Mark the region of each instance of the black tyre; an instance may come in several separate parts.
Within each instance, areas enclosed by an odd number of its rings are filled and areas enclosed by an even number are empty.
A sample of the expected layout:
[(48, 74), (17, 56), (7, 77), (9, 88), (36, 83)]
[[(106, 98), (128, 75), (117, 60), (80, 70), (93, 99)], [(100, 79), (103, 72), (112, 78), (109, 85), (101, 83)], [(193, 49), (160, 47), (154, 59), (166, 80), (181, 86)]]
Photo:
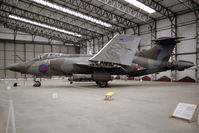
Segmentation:
[(96, 81), (96, 83), (99, 87), (103, 88), (108, 86), (108, 82), (104, 81)]
[(41, 82), (39, 81), (37, 81), (37, 87), (40, 87), (41, 86)]
[(35, 87), (40, 87), (41, 86), (41, 82), (40, 81), (36, 81), (34, 85), (32, 86)]

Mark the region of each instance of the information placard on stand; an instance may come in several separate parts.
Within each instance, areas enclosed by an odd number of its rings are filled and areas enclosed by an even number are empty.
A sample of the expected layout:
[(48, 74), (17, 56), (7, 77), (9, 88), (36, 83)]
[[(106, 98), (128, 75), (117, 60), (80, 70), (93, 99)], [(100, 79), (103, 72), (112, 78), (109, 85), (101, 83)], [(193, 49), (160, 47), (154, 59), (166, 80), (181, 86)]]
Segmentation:
[(172, 118), (178, 118), (182, 119), (187, 120), (190, 122), (191, 122), (195, 121), (193, 120), (197, 110), (198, 106), (197, 104), (183, 103), (178, 103), (171, 117)]

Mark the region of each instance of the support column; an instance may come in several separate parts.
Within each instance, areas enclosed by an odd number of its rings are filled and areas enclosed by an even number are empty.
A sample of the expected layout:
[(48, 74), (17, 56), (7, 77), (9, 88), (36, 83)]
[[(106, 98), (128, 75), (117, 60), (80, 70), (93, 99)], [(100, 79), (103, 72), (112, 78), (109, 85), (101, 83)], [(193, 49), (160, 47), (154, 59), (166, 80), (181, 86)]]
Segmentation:
[(196, 62), (195, 77), (196, 83), (199, 83), (199, 9), (195, 11), (196, 21)]
[[(36, 54), (35, 53), (35, 44), (34, 42), (33, 49), (33, 53), (35, 59)], [(35, 39), (35, 35), (32, 34), (32, 41), (33, 43)]]
[(85, 50), (85, 54), (89, 54), (87, 52), (87, 44), (88, 43), (84, 42)]
[(45, 50), (44, 46), (46, 45), (42, 45), (42, 53), (44, 53), (44, 48)]
[[(134, 35), (136, 35), (140, 36), (140, 26), (138, 24), (137, 27), (135, 31), (134, 30)], [(140, 45), (138, 45), (138, 49), (140, 52), (141, 48)]]
[[(154, 41), (152, 41), (153, 40), (157, 39), (157, 23), (158, 22), (154, 21), (153, 22), (149, 24), (151, 33), (151, 48), (152, 47), (155, 45)], [(157, 80), (157, 74), (155, 73), (153, 74), (151, 74), (151, 80)]]
[(26, 43), (24, 43), (24, 52), (23, 50), (24, 54), (24, 61), (26, 61)]
[(104, 36), (102, 36), (102, 49), (104, 46)]
[(50, 48), (51, 54), (53, 51), (53, 47), (51, 43), (50, 44)]
[(93, 46), (91, 40), (88, 40), (87, 42), (87, 46), (88, 52), (87, 50), (88, 53), (86, 54), (93, 54)]
[[(6, 63), (6, 45), (5, 41), (3, 46), (4, 52), (4, 68), (5, 68), (7, 64)], [(4, 69), (4, 77), (5, 79), (7, 75), (6, 70), (7, 69)]]
[[(14, 30), (14, 56), (13, 54), (14, 58), (14, 62), (16, 65), (16, 41), (15, 43), (17, 35), (17, 30)], [(14, 73), (14, 77), (17, 78), (17, 75), (15, 71)]]
[(95, 52), (95, 39), (93, 39), (92, 41), (93, 45), (92, 43), (93, 47), (93, 51), (92, 53), (94, 56)]
[(98, 41), (97, 45), (98, 44), (97, 52), (99, 52), (100, 48), (99, 50), (100, 42), (100, 38), (97, 38), (97, 43)]
[[(172, 16), (169, 18), (171, 23), (171, 37), (177, 37), (177, 16), (175, 15), (173, 16)], [(171, 58), (171, 62), (176, 61), (177, 61), (177, 46), (176, 44), (173, 50)], [(177, 71), (175, 70), (173, 71), (171, 71), (171, 81), (174, 82), (172, 81), (177, 81)]]
[[(16, 65), (16, 42), (14, 40), (14, 62)], [(14, 72), (14, 77), (17, 78), (17, 74), (18, 73)]]
[(61, 53), (61, 47), (62, 45), (57, 46), (59, 47), (59, 53)]
[[(26, 48), (26, 44), (24, 42), (24, 52), (23, 50), (24, 54), (24, 61), (26, 61), (26, 50), (27, 52)], [(26, 73), (24, 76), (25, 79), (27, 79)]]

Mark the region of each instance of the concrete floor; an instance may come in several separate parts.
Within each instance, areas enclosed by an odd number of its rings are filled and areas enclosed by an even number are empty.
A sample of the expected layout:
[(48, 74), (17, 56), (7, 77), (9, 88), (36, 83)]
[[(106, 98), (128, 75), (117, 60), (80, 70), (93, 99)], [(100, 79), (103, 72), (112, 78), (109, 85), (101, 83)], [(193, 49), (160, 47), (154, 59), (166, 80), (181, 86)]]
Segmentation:
[[(2, 99), (12, 99), (14, 102), (14, 110), (16, 122), (16, 127), (17, 133), (199, 133), (199, 126), (197, 126), (196, 122), (190, 123), (179, 119), (169, 118), (178, 102), (194, 103), (199, 104), (199, 84), (189, 83), (174, 83), (127, 81), (114, 81), (109, 83), (110, 87), (106, 88), (100, 88), (94, 83), (75, 83), (71, 85), (65, 80), (43, 80), (41, 88), (36, 88), (32, 87), (33, 81), (18, 81), (19, 86), (9, 90), (4, 87), (4, 82), (8, 85), (12, 85), (13, 81), (5, 81), (1, 81), (0, 98), (0, 103), (2, 104)], [(110, 91), (116, 92), (112, 101), (104, 101), (104, 94)], [(58, 94), (58, 99), (52, 99), (53, 92)]]

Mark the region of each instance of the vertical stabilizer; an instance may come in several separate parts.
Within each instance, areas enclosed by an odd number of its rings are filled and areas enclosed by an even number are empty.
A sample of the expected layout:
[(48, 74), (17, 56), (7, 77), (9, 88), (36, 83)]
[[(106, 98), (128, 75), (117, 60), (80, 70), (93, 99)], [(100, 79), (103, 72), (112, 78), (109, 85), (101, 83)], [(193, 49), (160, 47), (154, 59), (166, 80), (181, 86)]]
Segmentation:
[(166, 61), (168, 61), (171, 55), (175, 45), (179, 42), (181, 42), (178, 40), (182, 38), (180, 37), (173, 38), (167, 37), (164, 37), (160, 38), (156, 40), (153, 41), (155, 41), (157, 45), (150, 49), (145, 51), (140, 52), (140, 56), (142, 56), (146, 58), (157, 60)]

